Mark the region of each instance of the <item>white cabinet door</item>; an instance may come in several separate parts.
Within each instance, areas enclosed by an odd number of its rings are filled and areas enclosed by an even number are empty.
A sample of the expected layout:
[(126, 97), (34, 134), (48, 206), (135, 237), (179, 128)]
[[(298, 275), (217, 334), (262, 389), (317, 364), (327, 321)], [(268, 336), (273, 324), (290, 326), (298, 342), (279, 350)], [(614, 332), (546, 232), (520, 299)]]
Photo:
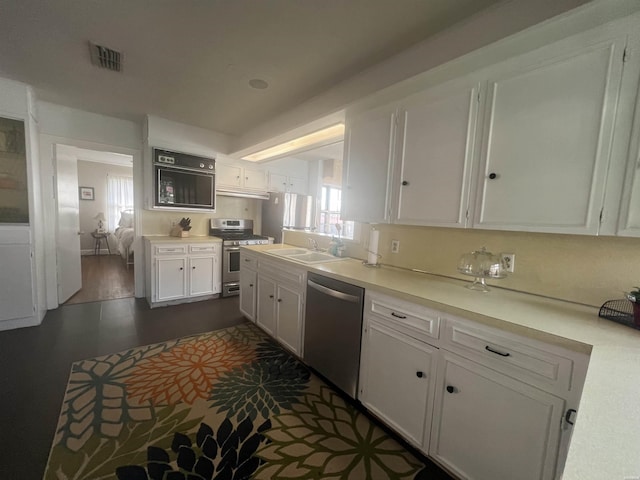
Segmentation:
[(254, 270), (242, 267), (240, 271), (240, 292), (239, 307), (241, 312), (250, 320), (256, 322), (256, 302), (257, 280), (257, 274)]
[(257, 284), (258, 288), (257, 305), (257, 319), (256, 323), (264, 329), (268, 333), (275, 338), (276, 336), (277, 323), (276, 318), (276, 281), (258, 274)]
[(214, 256), (207, 256), (197, 257), (191, 256), (189, 259), (189, 295), (191, 296), (206, 295), (215, 293), (215, 281), (214, 276), (218, 265)]
[(400, 122), (403, 135), (399, 135), (401, 161), (398, 184), (396, 223), (458, 227), (465, 227), (468, 207), (479, 99), (479, 84), (460, 86), (438, 86), (406, 99), (400, 104)]
[(301, 194), (306, 195), (308, 192), (307, 182), (306, 179), (297, 177), (288, 177), (289, 192), (297, 194)]
[(564, 400), (443, 350), (442, 359), (438, 368), (438, 382), (431, 439), (430, 455), (462, 478), (477, 480), (511, 479), (526, 480), (550, 480), (554, 478), (564, 404)]
[(253, 190), (266, 191), (267, 189), (267, 179), (266, 172), (262, 170), (256, 170), (252, 169), (244, 168), (244, 172), (243, 187), (249, 189)]
[(186, 283), (186, 278), (187, 257), (181, 257), (179, 258), (156, 258), (156, 265), (157, 295), (156, 301), (163, 301), (181, 298), (187, 296)]
[(603, 198), (623, 61), (624, 39), (602, 41), (576, 50), (574, 38), (521, 57), (496, 67), (488, 83), (488, 98), (483, 130), (482, 163), (479, 182), (475, 228), (583, 234), (597, 234)]
[(397, 431), (406, 439), (425, 452), (428, 451), (428, 435), (431, 419), (433, 393), (435, 384), (435, 361), (434, 354), (437, 350), (404, 334), (397, 332), (367, 318), (362, 345), (360, 388), (360, 399), (367, 408)]
[(302, 333), (303, 305), (302, 294), (295, 290), (279, 283), (277, 287), (277, 339), (284, 345), (294, 353), (301, 356), (301, 337)]
[(242, 171), (241, 167), (226, 164), (217, 162), (216, 165), (216, 184), (221, 186), (232, 187), (240, 188), (242, 184)]
[(391, 195), (389, 182), (392, 164), (396, 123), (396, 106), (393, 105), (365, 113), (348, 122), (345, 138), (345, 165), (343, 176), (342, 208), (341, 219), (354, 220), (361, 222), (387, 222), (390, 217), (389, 212)]
[(276, 192), (284, 192), (288, 191), (288, 177), (284, 175), (273, 173), (269, 173), (269, 191)]

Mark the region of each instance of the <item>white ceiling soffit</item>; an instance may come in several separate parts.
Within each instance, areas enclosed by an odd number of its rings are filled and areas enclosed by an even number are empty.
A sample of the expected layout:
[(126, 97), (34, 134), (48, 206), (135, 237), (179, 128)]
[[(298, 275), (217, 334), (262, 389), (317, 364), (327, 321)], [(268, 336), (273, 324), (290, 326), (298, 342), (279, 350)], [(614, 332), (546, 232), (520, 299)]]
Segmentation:
[[(314, 97), (342, 81), (471, 16), (499, 0), (297, 0), (243, 0), (221, 1), (175, 0), (113, 0), (107, 1), (65, 0), (12, 0), (2, 2), (0, 37), (0, 76), (24, 82), (33, 86), (39, 99), (87, 111), (138, 121), (146, 114), (237, 136)], [(98, 68), (91, 64), (88, 41), (121, 52), (126, 64), (120, 73)], [(256, 86), (269, 88), (250, 88), (251, 79)]]

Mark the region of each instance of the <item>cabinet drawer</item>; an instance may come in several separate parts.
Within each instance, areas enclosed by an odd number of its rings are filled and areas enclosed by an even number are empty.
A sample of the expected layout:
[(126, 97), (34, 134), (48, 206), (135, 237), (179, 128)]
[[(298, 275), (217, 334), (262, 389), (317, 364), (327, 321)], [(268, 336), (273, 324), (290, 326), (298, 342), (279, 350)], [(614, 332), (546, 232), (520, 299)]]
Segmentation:
[(439, 338), (440, 318), (439, 313), (426, 307), (392, 297), (377, 293), (371, 293), (367, 291), (365, 299), (365, 314), (371, 314), (387, 325), (392, 325), (397, 329), (415, 338), (426, 340)]
[(305, 283), (306, 281), (306, 271), (290, 266), (294, 262), (284, 261), (281, 262), (259, 259), (258, 264), (258, 270), (261, 274), (270, 276), (277, 279), (279, 281), (288, 283), (293, 286), (300, 287), (304, 290), (306, 289)]
[(563, 356), (559, 348), (536, 341), (503, 332), (474, 323), (446, 318), (443, 336), (444, 348), (452, 350), (476, 360), (489, 367), (518, 378), (526, 382), (542, 386), (548, 385), (563, 390), (569, 390), (574, 362), (569, 356)]
[(216, 253), (218, 247), (214, 244), (196, 244), (194, 245), (189, 245), (189, 253)]
[(251, 255), (247, 255), (246, 253), (241, 251), (241, 268), (250, 268), (254, 270), (257, 270), (257, 258)]
[(178, 255), (187, 253), (187, 245), (156, 245), (154, 251), (154, 255)]

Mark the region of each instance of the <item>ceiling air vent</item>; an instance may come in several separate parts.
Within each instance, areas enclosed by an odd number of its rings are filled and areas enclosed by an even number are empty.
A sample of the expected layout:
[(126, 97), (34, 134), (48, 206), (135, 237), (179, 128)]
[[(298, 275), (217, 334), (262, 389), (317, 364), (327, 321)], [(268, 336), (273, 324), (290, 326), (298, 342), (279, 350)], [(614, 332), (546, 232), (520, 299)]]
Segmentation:
[(110, 70), (120, 72), (122, 69), (122, 54), (119, 52), (106, 47), (94, 44), (89, 41), (90, 54), (92, 63), (96, 66)]

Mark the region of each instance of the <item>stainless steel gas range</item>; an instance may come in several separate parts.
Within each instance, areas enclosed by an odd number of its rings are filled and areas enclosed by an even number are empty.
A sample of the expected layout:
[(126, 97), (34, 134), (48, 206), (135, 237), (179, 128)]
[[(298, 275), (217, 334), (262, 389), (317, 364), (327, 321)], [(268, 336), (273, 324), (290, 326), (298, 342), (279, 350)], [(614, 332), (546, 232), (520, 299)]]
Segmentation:
[(215, 236), (223, 240), (222, 273), (222, 292), (221, 296), (226, 297), (228, 296), (239, 295), (240, 250), (240, 246), (249, 245), (267, 244), (269, 241), (267, 237), (253, 234), (253, 220), (241, 219), (220, 219), (212, 218), (210, 221), (210, 227), (209, 232), (210, 236)]

